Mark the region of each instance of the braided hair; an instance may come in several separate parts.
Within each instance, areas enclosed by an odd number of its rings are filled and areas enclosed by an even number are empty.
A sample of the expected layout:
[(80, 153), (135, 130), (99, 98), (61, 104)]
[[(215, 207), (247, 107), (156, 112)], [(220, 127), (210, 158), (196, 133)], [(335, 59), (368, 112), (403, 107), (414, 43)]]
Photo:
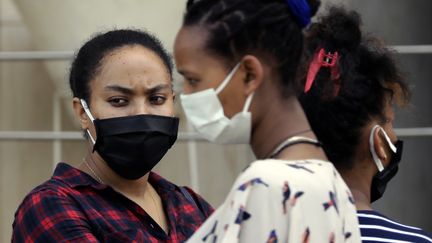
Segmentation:
[(209, 33), (205, 46), (205, 50), (221, 58), (225, 61), (228, 70), (243, 56), (249, 54), (255, 55), (273, 64), (272, 69), (276, 74), (283, 98), (298, 94), (298, 85), (294, 82), (303, 47), (303, 38), (302, 29), (304, 25), (295, 15), (288, 2), (303, 2), (308, 5), (310, 18), (316, 13), (320, 4), (320, 0), (204, 0), (188, 0), (182, 26), (197, 26), (202, 27)]

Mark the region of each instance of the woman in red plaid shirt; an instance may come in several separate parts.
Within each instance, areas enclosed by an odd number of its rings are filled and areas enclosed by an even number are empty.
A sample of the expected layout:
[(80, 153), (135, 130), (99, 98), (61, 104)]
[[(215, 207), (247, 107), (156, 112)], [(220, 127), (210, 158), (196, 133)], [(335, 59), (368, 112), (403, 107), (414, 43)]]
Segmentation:
[(175, 95), (172, 88), (172, 62), (159, 41), (147, 33), (134, 30), (116, 30), (95, 36), (80, 49), (72, 65), (70, 72), (70, 84), (73, 95), (73, 108), (87, 139), (87, 150), (79, 167), (75, 168), (65, 163), (59, 163), (51, 179), (36, 188), (28, 194), (16, 212), (12, 238), (14, 242), (184, 242), (214, 210), (198, 195), (188, 188), (176, 186), (155, 173), (150, 171), (162, 158), (177, 138), (178, 118), (174, 117), (174, 108), (173, 103)]

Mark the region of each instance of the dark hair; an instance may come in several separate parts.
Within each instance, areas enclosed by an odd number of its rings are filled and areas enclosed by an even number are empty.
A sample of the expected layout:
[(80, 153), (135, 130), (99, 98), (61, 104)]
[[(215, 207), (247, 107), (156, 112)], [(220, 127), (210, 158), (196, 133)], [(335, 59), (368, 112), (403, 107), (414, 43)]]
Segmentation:
[(306, 42), (303, 73), (307, 73), (311, 61), (319, 49), (323, 48), (328, 52), (338, 52), (339, 58), (337, 63), (340, 75), (336, 81), (339, 86), (337, 89), (329, 68), (321, 67), (310, 90), (299, 97), (313, 130), (321, 141), (328, 158), (340, 169), (347, 169), (352, 168), (352, 162), (364, 128), (369, 124), (372, 119), (379, 119), (382, 125), (385, 121), (384, 113), (387, 97), (397, 100), (399, 104), (408, 102), (410, 95), (409, 89), (393, 57), (393, 53), (385, 47), (381, 40), (368, 35), (363, 36), (360, 28), (361, 22), (359, 14), (353, 11), (349, 12), (341, 7), (333, 7), (326, 16), (320, 18), (318, 22), (311, 25), (306, 35)]
[[(200, 26), (208, 32), (208, 37), (206, 41), (206, 50), (227, 61), (227, 65), (233, 66), (243, 55), (250, 54), (257, 55), (263, 58), (270, 58), (269, 60), (276, 64), (275, 69), (279, 79), (283, 96), (287, 97), (297, 92), (294, 80), (300, 59), (303, 46), (303, 37), (301, 25), (290, 10), (287, 0), (203, 0), (197, 1), (189, 0), (187, 3), (187, 9), (183, 21), (183, 26)], [(316, 12), (320, 4), (320, 0), (308, 0), (311, 14), (311, 18)]]
[(171, 58), (167, 53), (159, 40), (154, 36), (144, 31), (127, 29), (122, 29), (120, 30), (115, 30), (100, 34), (95, 35), (80, 48), (71, 66), (69, 80), (73, 96), (83, 99), (89, 102), (90, 90), (90, 82), (98, 73), (101, 64), (105, 56), (115, 50), (122, 47), (127, 46), (139, 45), (151, 50), (161, 58), (167, 69), (172, 80), (172, 72), (173, 66)]

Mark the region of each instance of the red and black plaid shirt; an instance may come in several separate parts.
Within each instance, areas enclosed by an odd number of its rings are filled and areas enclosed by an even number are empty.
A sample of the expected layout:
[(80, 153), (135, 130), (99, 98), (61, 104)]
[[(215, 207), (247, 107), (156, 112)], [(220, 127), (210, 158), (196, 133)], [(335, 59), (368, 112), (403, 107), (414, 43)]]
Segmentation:
[(12, 242), (62, 242), (66, 241), (81, 242), (168, 242), (173, 243), (182, 242), (188, 239), (213, 211), (210, 205), (190, 189), (188, 191), (192, 197), (181, 191), (179, 187), (171, 183), (154, 173), (150, 173), (149, 180), (160, 196), (168, 219), (169, 229), (168, 235), (161, 229), (143, 209), (133, 202), (106, 185), (100, 184), (87, 174), (64, 163), (60, 163), (57, 167), (52, 178), (36, 188), (27, 196), (16, 212), (13, 227)]

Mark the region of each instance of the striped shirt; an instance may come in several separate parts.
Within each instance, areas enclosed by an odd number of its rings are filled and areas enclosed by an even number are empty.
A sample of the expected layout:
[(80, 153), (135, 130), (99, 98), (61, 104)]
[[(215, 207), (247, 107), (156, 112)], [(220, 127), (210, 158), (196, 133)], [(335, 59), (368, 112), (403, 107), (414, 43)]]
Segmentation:
[(422, 243), (432, 243), (432, 239), (431, 235), (425, 232), (419, 228), (408, 226), (398, 223), (374, 211), (359, 210), (357, 213), (361, 232), (361, 238), (363, 243), (374, 242), (380, 242), (403, 243), (411, 242)]

